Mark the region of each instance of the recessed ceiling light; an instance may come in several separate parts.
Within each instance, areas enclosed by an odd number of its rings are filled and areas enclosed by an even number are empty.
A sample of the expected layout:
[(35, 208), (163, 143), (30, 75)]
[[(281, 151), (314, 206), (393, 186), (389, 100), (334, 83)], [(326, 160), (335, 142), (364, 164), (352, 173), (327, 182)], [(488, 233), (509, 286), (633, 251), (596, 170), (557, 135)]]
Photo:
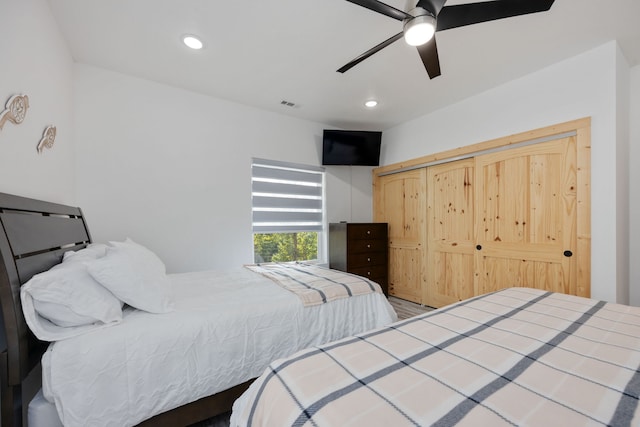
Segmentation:
[(370, 101), (366, 101), (364, 105), (369, 108), (373, 108), (377, 106), (378, 102), (374, 100), (368, 100)]
[(191, 35), (183, 36), (183, 40), (184, 44), (190, 48), (197, 50), (202, 48), (203, 47), (203, 43), (196, 37)]

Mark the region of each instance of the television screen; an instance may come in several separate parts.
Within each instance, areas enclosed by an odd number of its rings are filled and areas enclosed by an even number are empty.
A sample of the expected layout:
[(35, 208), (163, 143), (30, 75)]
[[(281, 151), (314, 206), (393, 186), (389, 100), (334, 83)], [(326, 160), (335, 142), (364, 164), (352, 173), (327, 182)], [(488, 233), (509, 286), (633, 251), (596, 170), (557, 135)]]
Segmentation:
[(379, 162), (382, 132), (362, 131), (324, 130), (323, 135), (322, 165), (347, 165), (370, 166), (378, 166)]

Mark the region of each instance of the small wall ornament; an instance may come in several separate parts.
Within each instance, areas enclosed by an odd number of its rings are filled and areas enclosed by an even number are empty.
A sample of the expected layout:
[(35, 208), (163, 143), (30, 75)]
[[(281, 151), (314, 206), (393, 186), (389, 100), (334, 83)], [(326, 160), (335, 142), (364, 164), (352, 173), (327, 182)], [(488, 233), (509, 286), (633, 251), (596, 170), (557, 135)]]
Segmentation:
[(0, 113), (0, 131), (7, 121), (17, 125), (23, 122), (29, 106), (29, 100), (27, 95), (14, 95), (7, 101), (5, 110)]
[(55, 141), (56, 133), (57, 132), (56, 127), (51, 125), (44, 130), (42, 138), (38, 144), (37, 149), (38, 153), (42, 153), (44, 148), (51, 149)]

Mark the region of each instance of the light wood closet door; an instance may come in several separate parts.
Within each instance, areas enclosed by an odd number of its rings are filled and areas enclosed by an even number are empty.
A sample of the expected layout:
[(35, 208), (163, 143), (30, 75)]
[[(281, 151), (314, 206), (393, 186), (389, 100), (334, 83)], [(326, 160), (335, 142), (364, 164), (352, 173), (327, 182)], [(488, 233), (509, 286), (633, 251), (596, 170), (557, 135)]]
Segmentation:
[[(422, 285), (422, 304), (438, 307), (473, 296), (512, 286), (525, 286), (586, 297), (590, 296), (591, 239), (590, 118), (560, 124), (374, 169), (374, 219), (390, 223), (391, 247), (390, 274), (396, 296), (417, 301)], [(430, 166), (423, 165), (468, 155), (476, 158)], [(411, 167), (422, 168), (409, 172), (397, 172)], [(516, 146), (534, 140), (532, 145)], [(424, 228), (419, 222), (424, 217)], [(419, 194), (411, 196), (418, 188)]]
[(570, 294), (588, 296), (589, 289), (577, 284), (576, 263), (577, 237), (576, 216), (577, 173), (576, 158), (576, 137), (568, 137), (557, 140), (480, 156), (476, 158), (476, 213), (477, 235), (476, 264), (476, 295), (512, 286), (526, 286)]
[(375, 192), (377, 199), (375, 203), (374, 222), (388, 222), (389, 244), (389, 294), (410, 301), (421, 303), (422, 299), (424, 254), (423, 250), (426, 234), (426, 227), (424, 215), (426, 204), (426, 194), (425, 190), (426, 170), (422, 169), (378, 177), (376, 185), (379, 187)]
[(427, 231), (427, 282), (423, 300), (426, 305), (439, 307), (474, 296), (475, 229), (474, 202), (474, 158), (456, 161), (427, 168), (427, 192), (428, 196), (427, 215), (428, 222)]

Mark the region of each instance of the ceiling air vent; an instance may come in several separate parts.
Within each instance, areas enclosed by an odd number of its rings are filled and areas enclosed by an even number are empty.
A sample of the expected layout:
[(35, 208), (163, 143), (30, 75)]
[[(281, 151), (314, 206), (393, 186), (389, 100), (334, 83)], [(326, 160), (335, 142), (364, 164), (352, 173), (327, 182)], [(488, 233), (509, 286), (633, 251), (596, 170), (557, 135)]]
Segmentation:
[(282, 100), (280, 104), (289, 107), (295, 108), (298, 106), (294, 103), (289, 101), (283, 100)]

